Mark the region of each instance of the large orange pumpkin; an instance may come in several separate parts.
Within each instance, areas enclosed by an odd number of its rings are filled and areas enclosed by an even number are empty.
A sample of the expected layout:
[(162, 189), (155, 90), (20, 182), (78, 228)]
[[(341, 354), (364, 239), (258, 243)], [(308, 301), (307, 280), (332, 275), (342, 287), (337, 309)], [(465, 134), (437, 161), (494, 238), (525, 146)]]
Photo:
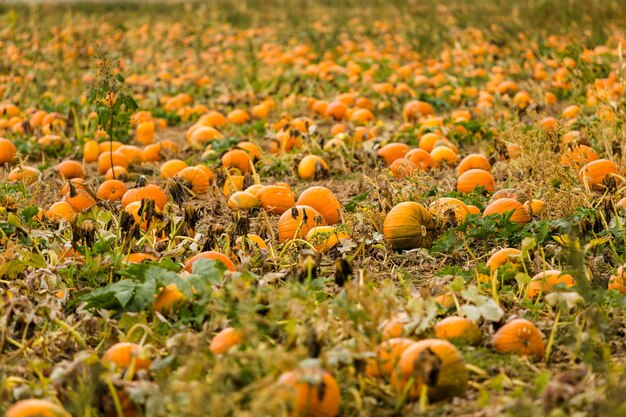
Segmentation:
[(468, 193), (472, 192), (477, 187), (482, 186), (487, 192), (492, 193), (495, 189), (495, 182), (491, 173), (482, 169), (476, 169), (470, 169), (462, 173), (459, 177), (457, 183), (457, 189), (459, 192)]
[(193, 264), (197, 261), (201, 259), (211, 259), (216, 260), (224, 264), (229, 271), (236, 271), (235, 266), (231, 260), (225, 255), (221, 253), (214, 251), (207, 251), (199, 253), (188, 259), (185, 263), (184, 270), (190, 273), (192, 272)]
[(263, 209), (274, 214), (282, 214), (287, 210), (295, 205), (295, 198), (292, 192), (289, 188), (276, 185), (266, 186), (262, 188), (257, 192), (256, 196), (260, 201)]
[(301, 193), (296, 204), (301, 205), (307, 205), (312, 207), (318, 211), (324, 218), (326, 224), (331, 225), (338, 223), (340, 220), (340, 214), (341, 204), (333, 192), (328, 188), (321, 186), (314, 186), (308, 188)]
[(308, 367), (282, 374), (279, 379), (278, 384), (286, 386), (292, 390), (293, 398), (294, 416), (303, 417), (334, 417), (338, 415), (340, 406), (341, 394), (339, 386), (333, 376), (323, 369), (314, 367)]
[(501, 198), (489, 204), (485, 209), (483, 213), (483, 217), (495, 214), (500, 214), (502, 215), (506, 213), (513, 212), (510, 218), (511, 221), (522, 224), (529, 223), (531, 220), (529, 213), (519, 201), (509, 198)]
[(391, 381), (401, 395), (409, 381), (413, 381), (408, 394), (410, 399), (415, 400), (420, 397), (423, 385), (427, 387), (428, 398), (435, 401), (450, 397), (462, 395), (466, 391), (468, 383), (468, 374), (463, 357), (455, 347), (448, 340), (426, 339), (413, 343), (402, 353), (396, 371), (392, 373)]
[(511, 321), (500, 328), (493, 337), (492, 342), (495, 350), (500, 353), (507, 353), (512, 352), (527, 356), (532, 356), (540, 359), (544, 354), (544, 344), (542, 335), (535, 325), (526, 319), (519, 318)]
[(18, 402), (11, 406), (5, 413), (5, 417), (71, 417), (71, 415), (61, 406), (49, 401), (41, 399), (26, 399)]
[(593, 190), (601, 190), (605, 188), (606, 182), (612, 179), (617, 179), (616, 175), (619, 175), (617, 167), (612, 161), (605, 159), (599, 159), (588, 163), (581, 168), (578, 175), (582, 183), (587, 187)]
[(129, 204), (136, 201), (140, 201), (143, 199), (151, 199), (155, 201), (155, 206), (162, 211), (168, 201), (166, 194), (160, 186), (152, 184), (147, 184), (146, 178), (141, 177), (137, 183), (136, 187), (128, 190), (124, 194), (122, 198), (122, 208), (125, 208)]
[(410, 249), (422, 247), (429, 248), (432, 244), (434, 225), (431, 215), (423, 206), (415, 202), (403, 202), (393, 207), (385, 218), (383, 226), (384, 237), (391, 245), (395, 249)]
[(319, 225), (327, 225), (322, 215), (316, 210), (313, 207), (305, 205), (297, 205), (285, 211), (279, 218), (278, 227), (279, 241), (284, 242), (296, 238), (304, 238), (311, 229)]

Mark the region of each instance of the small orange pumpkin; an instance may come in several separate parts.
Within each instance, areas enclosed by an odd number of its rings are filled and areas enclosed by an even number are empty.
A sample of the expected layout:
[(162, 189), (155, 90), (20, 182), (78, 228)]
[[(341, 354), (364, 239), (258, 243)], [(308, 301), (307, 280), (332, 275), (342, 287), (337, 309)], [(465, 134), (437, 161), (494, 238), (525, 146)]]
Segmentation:
[(0, 138), (0, 164), (10, 163), (14, 161), (16, 157), (17, 153), (17, 149), (13, 143), (9, 140), (5, 138)]
[(435, 336), (440, 339), (445, 339), (453, 343), (457, 343), (473, 345), (478, 345), (482, 339), (482, 335), (476, 323), (464, 317), (453, 316), (449, 316), (440, 321), (435, 327)]
[(481, 169), (485, 171), (491, 171), (491, 165), (485, 156), (481, 154), (471, 154), (463, 158), (457, 167), (457, 171), (458, 175), (462, 175), (465, 172), (472, 169)]
[(232, 348), (242, 343), (244, 339), (241, 331), (232, 327), (227, 327), (214, 336), (210, 344), (209, 349), (213, 354), (217, 355), (222, 354), (228, 352)]
[(383, 341), (375, 350), (375, 358), (371, 358), (367, 360), (365, 374), (371, 377), (389, 377), (394, 371), (399, 361), (401, 356), (408, 347), (415, 343), (415, 341), (411, 339), (398, 337)]
[(114, 201), (121, 200), (127, 189), (125, 185), (122, 181), (111, 179), (113, 180), (108, 180), (102, 183), (99, 187), (96, 195), (98, 199), (105, 200)]
[(240, 173), (244, 174), (252, 171), (252, 160), (250, 156), (246, 151), (239, 149), (234, 149), (227, 152), (222, 156), (221, 161), (222, 165), (228, 169), (234, 168), (240, 171)]
[(531, 219), (529, 213), (520, 202), (511, 198), (501, 198), (489, 204), (485, 209), (482, 216), (485, 217), (494, 214), (500, 214), (502, 215), (506, 213), (513, 212), (510, 218), (511, 221), (522, 224), (530, 223)]
[(125, 208), (129, 204), (136, 201), (140, 201), (143, 199), (151, 199), (155, 201), (155, 205), (159, 210), (163, 210), (168, 200), (165, 193), (161, 187), (153, 184), (148, 184), (144, 177), (140, 177), (135, 188), (130, 189), (122, 196), (122, 208)]
[(263, 209), (274, 214), (282, 214), (295, 205), (295, 198), (290, 189), (276, 185), (271, 186), (265, 186), (258, 191), (256, 196), (260, 201)]
[(329, 171), (329, 166), (327, 162), (321, 157), (317, 155), (307, 155), (302, 159), (298, 165), (298, 174), (300, 178), (305, 180), (314, 179), (319, 179), (323, 178), (327, 176)]
[(188, 259), (185, 263), (184, 270), (190, 273), (194, 271), (192, 271), (193, 264), (197, 261), (201, 259), (211, 259), (216, 260), (224, 264), (224, 265), (228, 270), (233, 272), (236, 271), (235, 265), (233, 263), (227, 256), (221, 253), (214, 251), (208, 251), (199, 253)]
[(187, 167), (187, 162), (177, 159), (172, 159), (163, 163), (160, 169), (160, 176), (163, 178), (172, 178), (182, 170)]
[(145, 349), (141, 346), (135, 343), (125, 342), (121, 342), (113, 345), (105, 352), (101, 360), (102, 365), (106, 368), (111, 369), (120, 370), (128, 368), (134, 362), (135, 370), (146, 370), (150, 367), (152, 363)]
[(288, 372), (281, 375), (278, 381), (278, 385), (289, 387), (292, 391), (294, 397), (293, 404), (294, 416), (303, 417), (335, 417), (339, 414), (341, 395), (340, 388), (333, 376), (322, 368), (314, 367), (308, 367)]
[(521, 355), (539, 358), (543, 357), (544, 353), (544, 343), (542, 334), (535, 325), (526, 319), (519, 318), (511, 321), (500, 328), (493, 337), (492, 342), (495, 350), (500, 353), (516, 353)]
[(405, 154), (405, 158), (408, 159), (423, 170), (427, 170), (433, 167), (435, 163), (429, 152), (419, 148), (415, 148), (410, 150)]
[(593, 190), (603, 190), (606, 186), (606, 182), (618, 178), (615, 176), (619, 174), (617, 167), (612, 161), (605, 159), (597, 159), (599, 160), (592, 161), (583, 166), (580, 170), (578, 175), (581, 182), (587, 187)]
[(539, 294), (551, 291), (558, 285), (566, 287), (571, 287), (575, 285), (575, 281), (571, 275), (562, 273), (560, 270), (549, 270), (538, 273), (534, 276), (529, 284), (527, 294), (527, 298), (536, 298)]
[(326, 225), (323, 216), (316, 210), (312, 207), (304, 205), (297, 205), (285, 211), (280, 217), (278, 223), (278, 230), (279, 240), (281, 243), (296, 238), (302, 239), (306, 236), (309, 230), (319, 225)]
[(106, 151), (100, 154), (98, 158), (98, 173), (103, 176), (111, 167), (118, 166), (128, 169), (129, 163), (127, 157), (123, 154), (116, 151), (112, 152)]
[(177, 173), (176, 176), (183, 179), (190, 184), (191, 191), (196, 194), (203, 194), (208, 191), (210, 186), (209, 179), (206, 174), (202, 169), (195, 167), (186, 167)]
[(391, 165), (391, 163), (397, 159), (404, 157), (409, 150), (411, 150), (409, 146), (403, 143), (389, 143), (378, 150), (377, 155), (384, 160), (387, 166)]

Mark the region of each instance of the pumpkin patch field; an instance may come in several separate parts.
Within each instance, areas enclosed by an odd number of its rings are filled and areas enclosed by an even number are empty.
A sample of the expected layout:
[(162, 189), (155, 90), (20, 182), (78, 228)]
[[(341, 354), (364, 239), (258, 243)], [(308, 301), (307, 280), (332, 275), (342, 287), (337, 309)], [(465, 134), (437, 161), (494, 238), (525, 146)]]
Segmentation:
[(189, 416), (193, 417), (626, 416), (626, 49), (623, 1), (576, 0), (382, 1), (217, 0), (210, 2), (0, 3), (0, 414), (10, 417), (62, 416), (91, 417)]

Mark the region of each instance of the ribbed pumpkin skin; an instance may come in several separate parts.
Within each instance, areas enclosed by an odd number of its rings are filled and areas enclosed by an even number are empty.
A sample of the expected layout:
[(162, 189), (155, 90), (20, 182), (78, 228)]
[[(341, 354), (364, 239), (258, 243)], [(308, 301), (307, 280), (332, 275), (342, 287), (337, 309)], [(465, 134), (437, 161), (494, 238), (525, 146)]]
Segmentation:
[(462, 175), (465, 172), (471, 169), (481, 169), (485, 171), (491, 171), (491, 165), (485, 156), (481, 154), (471, 154), (463, 158), (457, 167), (457, 171), (458, 175)]
[(455, 198), (447, 197), (443, 197), (434, 201), (427, 209), (437, 223), (447, 223), (454, 219), (452, 217), (458, 222), (462, 222), (469, 213), (469, 210), (466, 204), (462, 201)]
[(535, 325), (526, 319), (518, 318), (504, 325), (497, 331), (492, 340), (493, 345), (495, 350), (500, 353), (507, 353), (512, 352), (527, 356), (532, 356), (540, 359), (544, 354), (544, 344), (542, 335)]
[(123, 209), (132, 202), (136, 201), (140, 201), (143, 199), (151, 199), (155, 201), (155, 206), (161, 210), (164, 208), (167, 202), (167, 196), (160, 186), (149, 184), (142, 187), (134, 188), (130, 189), (123, 195), (121, 203)]
[(477, 186), (483, 186), (485, 190), (491, 193), (495, 190), (495, 182), (491, 173), (482, 169), (469, 169), (460, 175), (457, 182), (457, 189), (459, 192), (468, 193), (472, 192)]
[(535, 298), (541, 293), (545, 294), (547, 292), (551, 291), (555, 286), (560, 285), (567, 287), (571, 287), (575, 285), (575, 281), (571, 275), (562, 273), (560, 270), (547, 270), (537, 274), (532, 278), (528, 288), (527, 297), (530, 298)]
[(341, 395), (340, 389), (334, 377), (326, 371), (320, 368), (306, 368), (285, 373), (280, 376), (278, 383), (280, 385), (290, 386), (293, 390), (294, 398), (294, 416), (301, 417), (333, 417), (337, 416), (339, 412)]
[(489, 203), (493, 203), (492, 202), (502, 198), (510, 198), (518, 201), (523, 204), (527, 202), (529, 199), (528, 195), (523, 191), (513, 188), (505, 188), (507, 189), (502, 189), (495, 192), (490, 199)]
[[(435, 401), (461, 395), (466, 391), (468, 383), (468, 374), (463, 357), (451, 343), (445, 340), (433, 339), (425, 339), (410, 345), (402, 354), (398, 363), (397, 371), (392, 374), (391, 382), (397, 388), (399, 393), (402, 393), (410, 378), (415, 378), (409, 393), (409, 398), (416, 401), (420, 396), (423, 384), (428, 384), (428, 398)], [(435, 377), (433, 381), (425, 381), (424, 374)], [(438, 368), (438, 372), (429, 372), (430, 370)]]
[(593, 190), (601, 190), (605, 188), (603, 182), (606, 177), (612, 174), (618, 174), (617, 166), (612, 161), (605, 159), (600, 159), (587, 163), (579, 172), (579, 178), (582, 183)]
[[(279, 219), (278, 226), (279, 241), (284, 242), (296, 238), (303, 239), (311, 229), (316, 226), (322, 225), (326, 225), (323, 216), (316, 210), (312, 207), (305, 205), (298, 205), (284, 212)], [(306, 221), (303, 220), (306, 214)]]
[(326, 224), (331, 225), (338, 223), (340, 220), (340, 214), (341, 204), (333, 192), (328, 188), (321, 186), (314, 186), (308, 188), (301, 193), (297, 201), (296, 205), (307, 205), (312, 207), (318, 211), (324, 218)]
[(528, 212), (519, 201), (509, 198), (501, 198), (489, 204), (485, 209), (483, 213), (483, 217), (494, 214), (504, 214), (513, 211), (513, 213), (509, 220), (517, 223), (524, 224), (532, 221)]
[(295, 198), (291, 190), (285, 187), (274, 185), (272, 186), (267, 186), (258, 191), (257, 196), (261, 203), (263, 209), (274, 214), (282, 215), (287, 210), (295, 205)]
[(72, 417), (69, 413), (60, 406), (47, 400), (37, 399), (27, 399), (18, 402), (9, 408), (5, 413), (5, 417)]
[(188, 182), (191, 186), (192, 191), (197, 194), (201, 194), (206, 193), (209, 189), (209, 179), (205, 172), (201, 168), (193, 167), (186, 167), (176, 174), (176, 176), (182, 178)]
[(385, 239), (391, 243), (393, 249), (412, 249), (421, 247), (430, 248), (432, 244), (433, 235), (432, 234), (435, 226), (430, 214), (421, 204), (414, 202), (404, 202), (393, 207), (384, 220), (383, 230)]

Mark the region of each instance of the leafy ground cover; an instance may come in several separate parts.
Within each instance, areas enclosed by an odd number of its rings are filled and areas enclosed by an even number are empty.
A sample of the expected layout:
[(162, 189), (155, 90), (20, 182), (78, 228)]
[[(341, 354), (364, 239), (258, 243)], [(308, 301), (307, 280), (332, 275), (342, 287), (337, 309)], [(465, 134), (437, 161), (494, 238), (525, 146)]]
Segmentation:
[(10, 417), (53, 416), (493, 416), (498, 415), (600, 416), (625, 414), (624, 343), (626, 215), (624, 125), (626, 113), (621, 2), (580, 1), (494, 2), (305, 2), (271, 0), (213, 3), (0, 5), (0, 307), (0, 411)]

